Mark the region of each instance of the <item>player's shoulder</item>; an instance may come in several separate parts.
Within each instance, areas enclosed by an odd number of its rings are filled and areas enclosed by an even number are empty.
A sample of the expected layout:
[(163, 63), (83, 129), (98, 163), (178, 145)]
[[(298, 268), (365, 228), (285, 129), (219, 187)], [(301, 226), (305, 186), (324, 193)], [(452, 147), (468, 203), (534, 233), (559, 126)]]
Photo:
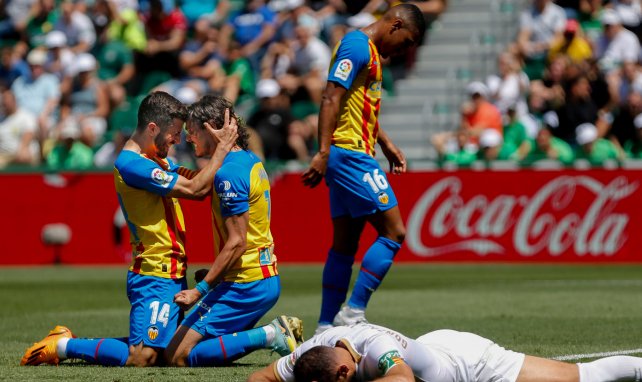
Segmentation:
[(122, 150), (117, 157), (116, 161), (114, 166), (120, 171), (126, 171), (141, 165), (147, 160), (142, 156), (138, 153), (128, 150)]
[(222, 165), (215, 175), (216, 179), (235, 180), (240, 180), (249, 178), (250, 172), (257, 161), (261, 162), (254, 154), (246, 150), (232, 151), (227, 155)]
[(343, 37), (342, 42), (363, 42), (367, 43), (368, 39), (367, 35), (363, 32), (359, 30), (355, 30), (348, 33)]

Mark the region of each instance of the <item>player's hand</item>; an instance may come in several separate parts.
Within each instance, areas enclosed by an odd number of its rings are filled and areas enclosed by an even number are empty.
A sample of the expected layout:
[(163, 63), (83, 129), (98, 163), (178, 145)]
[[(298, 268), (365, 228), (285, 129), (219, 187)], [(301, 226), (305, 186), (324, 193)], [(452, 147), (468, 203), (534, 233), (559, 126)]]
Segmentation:
[(407, 169), (407, 165), (406, 160), (404, 155), (398, 147), (393, 144), (390, 144), (386, 146), (381, 146), (382, 151), (384, 155), (388, 160), (390, 165), (390, 172), (394, 174), (398, 174), (405, 173)]
[(328, 154), (324, 154), (319, 151), (313, 158), (308, 169), (302, 175), (303, 185), (313, 188), (317, 186), (321, 181), (325, 174), (327, 166)]
[(174, 301), (180, 308), (184, 310), (188, 310), (202, 297), (199, 291), (195, 289), (184, 290), (178, 293), (174, 297)]
[(238, 124), (235, 118), (230, 118), (230, 114), (229, 109), (226, 109), (224, 116), (224, 124), (222, 128), (217, 130), (209, 123), (205, 121), (204, 125), (206, 129), (213, 138), (218, 145), (224, 147), (228, 152), (235, 145), (238, 137)]

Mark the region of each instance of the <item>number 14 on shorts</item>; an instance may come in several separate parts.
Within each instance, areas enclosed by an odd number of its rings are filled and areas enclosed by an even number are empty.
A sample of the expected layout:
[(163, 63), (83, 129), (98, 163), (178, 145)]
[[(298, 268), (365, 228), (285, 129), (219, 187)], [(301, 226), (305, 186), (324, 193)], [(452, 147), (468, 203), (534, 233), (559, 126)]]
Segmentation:
[(151, 312), (150, 325), (153, 325), (159, 322), (164, 325), (162, 326), (166, 328), (169, 320), (170, 307), (168, 303), (163, 304), (159, 311), (160, 301), (152, 301), (149, 306)]
[(388, 189), (389, 185), (384, 175), (379, 173), (379, 169), (375, 169), (371, 172), (373, 173), (367, 172), (363, 174), (362, 181), (368, 184), (374, 193), (378, 193), (382, 190)]

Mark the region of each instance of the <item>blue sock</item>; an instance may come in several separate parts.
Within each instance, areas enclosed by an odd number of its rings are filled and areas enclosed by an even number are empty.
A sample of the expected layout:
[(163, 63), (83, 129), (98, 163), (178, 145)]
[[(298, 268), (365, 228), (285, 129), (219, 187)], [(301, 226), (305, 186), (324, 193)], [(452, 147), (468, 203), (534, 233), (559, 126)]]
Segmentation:
[(89, 363), (106, 366), (125, 366), (129, 353), (128, 338), (107, 338), (105, 339), (70, 339), (67, 344), (66, 354), (68, 358), (81, 359)]
[(352, 271), (352, 266), (354, 262), (354, 257), (340, 254), (330, 249), (323, 272), (322, 283), (322, 300), (319, 324), (331, 324), (335, 316), (346, 298), (350, 282)]
[(374, 243), (368, 250), (365, 255), (351, 296), (348, 305), (355, 308), (365, 309), (373, 292), (378, 288), (392, 264), (394, 257), (402, 245), (384, 237), (378, 237)]
[(265, 331), (259, 327), (247, 331), (230, 334), (214, 338), (199, 342), (190, 352), (188, 358), (189, 367), (218, 366), (228, 364), (233, 361), (246, 355), (255, 350), (266, 347), (267, 341)]

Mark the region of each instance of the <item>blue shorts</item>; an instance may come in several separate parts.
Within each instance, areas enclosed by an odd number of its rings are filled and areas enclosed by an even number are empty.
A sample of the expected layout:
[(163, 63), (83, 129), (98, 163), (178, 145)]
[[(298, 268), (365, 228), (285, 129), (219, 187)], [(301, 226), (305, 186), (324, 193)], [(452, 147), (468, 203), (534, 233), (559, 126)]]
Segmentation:
[(130, 317), (130, 328), (129, 345), (135, 345), (142, 342), (146, 346), (157, 348), (166, 348), (170, 341), (183, 317), (183, 311), (173, 302), (175, 294), (187, 288), (186, 278), (176, 279), (171, 279), (153, 276), (140, 275), (129, 271), (127, 277), (127, 295), (131, 304)]
[(389, 184), (385, 173), (374, 158), (366, 154), (337, 147), (333, 145), (330, 150), (325, 179), (329, 188), (331, 216), (335, 218), (348, 215), (354, 218), (372, 214), (389, 209), (397, 205), (397, 199)]
[(276, 303), (280, 294), (280, 276), (275, 276), (264, 279), (247, 283), (222, 282), (207, 294), (188, 315), (181, 325), (189, 327), (207, 338), (216, 337), (253, 328), (256, 324)]

